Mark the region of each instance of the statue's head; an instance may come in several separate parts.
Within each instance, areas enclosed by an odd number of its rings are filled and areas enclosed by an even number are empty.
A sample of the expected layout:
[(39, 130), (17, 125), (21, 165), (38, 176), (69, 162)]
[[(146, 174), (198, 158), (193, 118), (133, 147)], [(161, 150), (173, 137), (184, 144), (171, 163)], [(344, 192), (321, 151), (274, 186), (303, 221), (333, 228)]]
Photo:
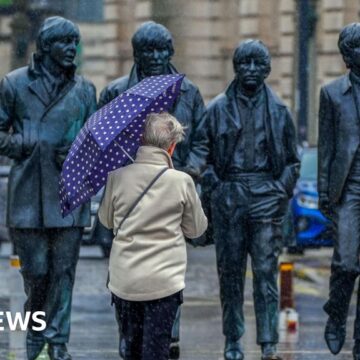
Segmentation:
[(338, 41), (338, 46), (341, 54), (346, 65), (348, 69), (359, 68), (360, 70), (360, 23), (351, 23), (344, 27), (340, 33)]
[(271, 57), (268, 48), (259, 40), (255, 40), (249, 39), (241, 42), (235, 50), (233, 57), (233, 65), (235, 73), (241, 87), (249, 91), (254, 91), (259, 88), (270, 73), (271, 69)]
[(41, 58), (46, 56), (54, 63), (62, 68), (66, 69), (72, 66), (76, 55), (76, 48), (80, 38), (80, 33), (78, 27), (71, 21), (59, 16), (46, 18), (39, 30), (36, 43), (37, 53)]
[(151, 21), (149, 21), (142, 24), (133, 35), (132, 42), (134, 60), (138, 67), (140, 72), (145, 76), (159, 75), (167, 73), (169, 63), (174, 52), (172, 35), (167, 28), (162, 25)]

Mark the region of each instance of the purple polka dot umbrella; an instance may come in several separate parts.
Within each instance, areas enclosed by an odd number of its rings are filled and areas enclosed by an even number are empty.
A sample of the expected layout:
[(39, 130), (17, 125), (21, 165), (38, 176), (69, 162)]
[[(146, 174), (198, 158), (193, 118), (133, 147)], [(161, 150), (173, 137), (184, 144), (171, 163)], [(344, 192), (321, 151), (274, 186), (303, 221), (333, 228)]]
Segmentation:
[(133, 161), (140, 143), (146, 116), (150, 113), (157, 113), (169, 110), (179, 94), (181, 85), (184, 75), (180, 74), (165, 75), (148, 77), (116, 98), (93, 114), (87, 121), (76, 138), (63, 165), (60, 182), (60, 203), (63, 218), (80, 205), (86, 202), (104, 186), (109, 172), (126, 165)]

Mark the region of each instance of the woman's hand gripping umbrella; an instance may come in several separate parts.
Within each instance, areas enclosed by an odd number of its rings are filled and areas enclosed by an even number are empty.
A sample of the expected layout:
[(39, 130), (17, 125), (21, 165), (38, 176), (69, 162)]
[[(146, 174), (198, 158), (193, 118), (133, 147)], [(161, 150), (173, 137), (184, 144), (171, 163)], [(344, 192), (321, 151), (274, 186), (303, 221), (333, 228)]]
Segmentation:
[(170, 110), (180, 92), (181, 85), (184, 75), (180, 74), (165, 75), (148, 77), (116, 98), (93, 114), (88, 120), (76, 138), (63, 165), (60, 182), (60, 203), (63, 218), (76, 208), (86, 202), (106, 184), (107, 173), (128, 164), (134, 157), (140, 144), (145, 118), (150, 113), (157, 113)]

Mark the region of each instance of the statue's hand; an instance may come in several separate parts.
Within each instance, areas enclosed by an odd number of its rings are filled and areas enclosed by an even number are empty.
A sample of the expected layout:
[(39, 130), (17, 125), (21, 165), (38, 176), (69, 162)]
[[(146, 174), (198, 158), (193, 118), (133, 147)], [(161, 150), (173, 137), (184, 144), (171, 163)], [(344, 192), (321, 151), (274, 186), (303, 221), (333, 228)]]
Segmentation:
[(25, 157), (29, 157), (32, 153), (36, 145), (36, 143), (28, 144), (30, 143), (23, 143), (23, 155), (24, 153)]
[(55, 159), (56, 163), (61, 170), (63, 165), (63, 164), (66, 158), (70, 148), (71, 147), (67, 145), (63, 145), (65, 146), (60, 147), (55, 150)]
[(186, 242), (192, 246), (195, 247), (204, 247), (210, 245), (211, 245), (214, 243), (212, 239), (211, 240), (207, 233), (205, 233), (199, 237), (191, 239), (187, 238), (186, 237)]
[(319, 198), (319, 208), (323, 215), (327, 217), (328, 218), (330, 218), (332, 213), (331, 208), (330, 202), (327, 196), (320, 195)]
[(22, 159), (23, 155), (23, 138), (21, 134), (20, 133), (16, 133), (14, 134), (8, 135), (8, 137), (10, 145), (10, 150), (8, 154), (9, 157), (13, 159), (20, 160)]

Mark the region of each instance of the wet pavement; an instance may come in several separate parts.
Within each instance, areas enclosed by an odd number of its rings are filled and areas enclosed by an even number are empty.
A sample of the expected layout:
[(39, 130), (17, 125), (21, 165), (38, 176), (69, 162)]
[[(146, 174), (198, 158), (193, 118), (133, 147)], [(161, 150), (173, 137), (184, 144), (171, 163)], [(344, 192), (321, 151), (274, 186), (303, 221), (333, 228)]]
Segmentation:
[[(100, 250), (96, 248), (82, 248), (82, 256), (79, 262), (74, 292), (71, 339), (69, 348), (74, 360), (112, 360), (119, 359), (117, 352), (117, 330), (113, 310), (110, 305), (110, 299), (105, 286), (107, 271), (107, 260), (100, 257)], [(295, 281), (296, 307), (300, 315), (300, 330), (296, 333), (280, 333), (281, 341), (279, 345), (279, 352), (284, 360), (327, 360), (333, 358), (337, 360), (351, 359), (353, 310), (348, 325), (348, 339), (341, 354), (335, 358), (329, 353), (323, 339), (323, 330), (326, 319), (321, 306), (326, 301), (331, 250), (326, 249), (309, 251), (303, 256), (293, 257), (296, 261), (296, 277)], [(218, 295), (219, 291), (215, 263), (214, 247), (203, 249), (189, 249), (189, 261), (185, 297), (182, 313), (181, 336), (181, 360), (222, 360), (223, 338), (221, 327), (221, 313)], [(247, 276), (245, 312), (247, 325), (246, 332), (242, 340), (246, 360), (260, 360), (260, 351), (255, 342), (255, 319), (253, 309), (251, 281), (251, 272)], [(21, 289), (19, 277), (10, 270), (4, 249), (0, 258), (0, 311), (5, 311), (15, 302), (10, 302), (10, 285), (15, 292), (12, 282), (17, 282), (17, 290)], [(0, 360), (24, 360), (23, 333), (0, 332)], [(47, 356), (42, 356), (40, 360), (46, 360)], [(11, 343), (14, 349), (8, 349)]]

